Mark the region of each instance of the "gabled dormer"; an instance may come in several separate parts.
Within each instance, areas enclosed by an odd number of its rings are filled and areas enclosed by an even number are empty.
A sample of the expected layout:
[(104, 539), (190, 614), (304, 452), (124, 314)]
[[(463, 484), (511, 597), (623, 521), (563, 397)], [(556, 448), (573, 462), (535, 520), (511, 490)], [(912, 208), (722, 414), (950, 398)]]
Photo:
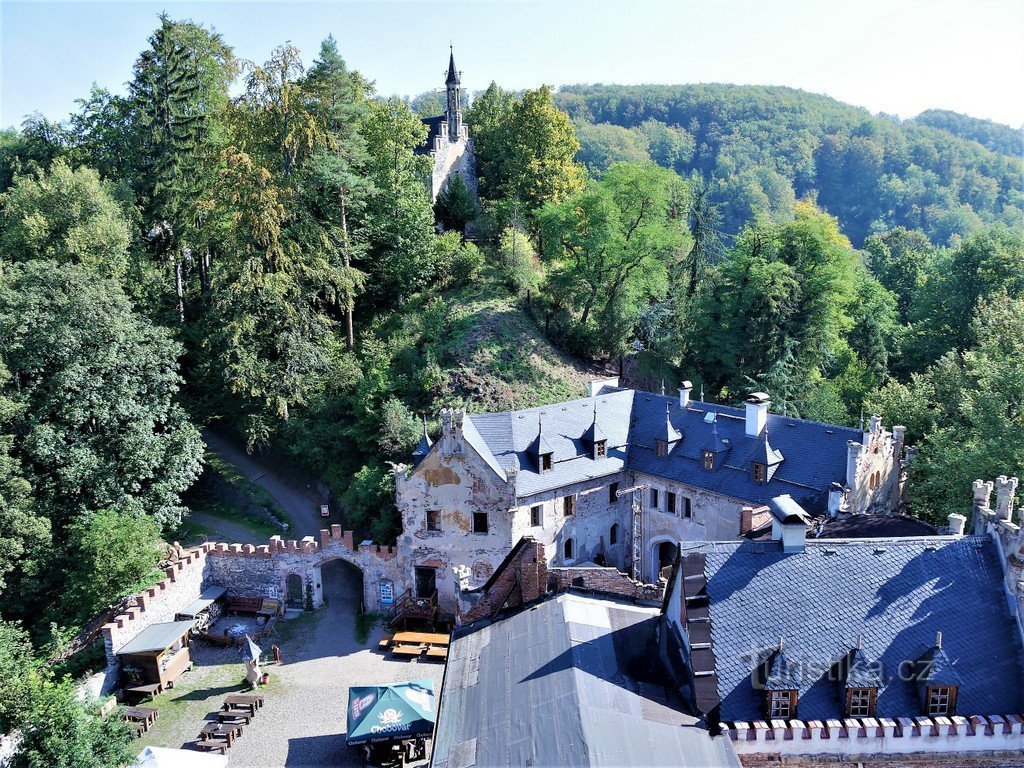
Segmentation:
[(608, 440), (607, 436), (600, 427), (598, 423), (597, 403), (595, 398), (594, 405), (592, 422), (582, 437), (582, 441), (593, 459), (601, 459), (607, 456), (607, 447)]
[(729, 440), (721, 436), (718, 431), (717, 417), (712, 413), (712, 433), (704, 442), (701, 447), (701, 465), (704, 470), (710, 471), (719, 468), (725, 460), (731, 447)]
[(673, 426), (671, 419), (671, 405), (666, 402), (666, 408), (664, 425), (659, 425), (659, 428), (655, 435), (655, 448), (657, 456), (663, 458), (667, 457), (675, 447), (682, 439), (682, 433)]
[(916, 662), (916, 681), (925, 716), (934, 717), (951, 717), (955, 715), (959, 687), (962, 681), (960, 676), (942, 647), (942, 633), (937, 631), (935, 642)]
[(779, 465), (784, 461), (783, 453), (772, 448), (769, 440), (767, 427), (765, 427), (755, 439), (755, 444), (749, 459), (749, 468), (753, 480), (758, 483), (768, 483), (772, 478)]
[(553, 470), (553, 449), (544, 437), (543, 430), (543, 414), (538, 414), (538, 432), (537, 436), (530, 445), (528, 451), (535, 463), (538, 472), (543, 473)]
[(777, 646), (759, 666), (754, 677), (756, 686), (763, 692), (765, 717), (770, 720), (789, 720), (797, 717), (797, 707), (800, 685), (798, 667), (788, 659), (783, 651), (783, 639), (779, 638)]
[(836, 679), (842, 685), (841, 695), (846, 717), (875, 717), (878, 694), (883, 685), (879, 672), (878, 664), (870, 660), (861, 646), (861, 638), (858, 634), (855, 646), (848, 651), (836, 665)]

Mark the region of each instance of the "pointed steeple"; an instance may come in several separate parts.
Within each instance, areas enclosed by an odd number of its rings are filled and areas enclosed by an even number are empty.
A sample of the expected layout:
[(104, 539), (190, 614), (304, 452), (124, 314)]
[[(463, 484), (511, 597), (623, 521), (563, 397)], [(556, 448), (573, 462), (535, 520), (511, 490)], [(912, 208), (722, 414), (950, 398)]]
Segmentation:
[(422, 416), (422, 435), (416, 448), (413, 452), (414, 461), (418, 464), (420, 460), (428, 454), (433, 444), (428, 434), (427, 424), (425, 415)]
[(538, 432), (537, 436), (530, 445), (528, 451), (537, 463), (538, 471), (543, 472), (552, 469), (553, 452), (552, 448), (543, 435), (543, 413), (538, 413)]
[(460, 74), (457, 70), (454, 61), (453, 46), (450, 45), (450, 58), (446, 81), (446, 85), (456, 85), (461, 84), (461, 79)]
[(657, 439), (662, 440), (670, 446), (682, 439), (682, 434), (673, 425), (671, 419), (671, 407), (670, 403), (666, 403), (665, 422), (664, 428), (656, 435)]

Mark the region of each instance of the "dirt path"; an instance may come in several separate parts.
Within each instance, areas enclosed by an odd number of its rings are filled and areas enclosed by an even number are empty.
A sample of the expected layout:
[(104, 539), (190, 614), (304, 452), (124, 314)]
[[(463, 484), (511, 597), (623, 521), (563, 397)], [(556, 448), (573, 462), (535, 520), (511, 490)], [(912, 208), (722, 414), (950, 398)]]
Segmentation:
[(261, 545), (267, 543), (268, 536), (253, 530), (239, 523), (200, 511), (190, 511), (189, 518), (210, 531), (207, 540), (221, 542)]
[(285, 537), (298, 539), (308, 535), (316, 536), (323, 525), (318, 510), (320, 504), (324, 501), (313, 489), (302, 489), (298, 488), (261, 464), (258, 459), (248, 454), (243, 450), (208, 430), (202, 433), (207, 446), (226, 462), (230, 464), (249, 481), (262, 487), (282, 508), (290, 517), (295, 527)]

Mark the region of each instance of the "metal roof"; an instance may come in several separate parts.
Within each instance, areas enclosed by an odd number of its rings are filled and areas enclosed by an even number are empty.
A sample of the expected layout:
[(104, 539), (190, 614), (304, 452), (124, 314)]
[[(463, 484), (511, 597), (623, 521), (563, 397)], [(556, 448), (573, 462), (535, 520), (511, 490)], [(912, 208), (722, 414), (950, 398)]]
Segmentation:
[[(640, 391), (606, 388), (593, 397), (511, 412), (466, 415), (465, 438), (503, 478), (503, 470), (518, 463), (517, 494), (522, 498), (590, 479), (609, 476), (627, 469), (756, 504), (767, 504), (773, 497), (788, 493), (811, 513), (826, 511), (829, 487), (834, 483), (845, 484), (849, 441), (863, 442), (863, 431), (768, 413), (766, 429), (771, 438), (746, 436), (744, 409), (696, 401), (681, 409), (677, 398)], [(553, 470), (541, 473), (529, 449), (538, 436), (538, 416), (543, 413), (544, 439), (553, 454)], [(592, 423), (595, 403), (602, 430), (607, 437), (606, 456), (596, 459), (586, 437)], [(770, 464), (768, 482), (754, 482), (752, 462)], [(680, 433), (681, 440), (671, 440), (668, 456), (657, 456), (656, 440)], [(703, 453), (711, 445), (717, 451), (713, 470), (703, 469)]]
[(936, 632), (942, 631), (943, 662), (937, 666), (944, 680), (952, 671), (963, 680), (958, 692), (959, 715), (1015, 713), (1021, 711), (1024, 680), (1021, 639), (1006, 600), (1001, 566), (994, 542), (987, 537), (944, 537), (892, 539), (808, 540), (804, 552), (783, 553), (779, 543), (754, 541), (686, 544), (687, 553), (703, 555), (722, 721), (747, 721), (764, 719), (763, 704), (751, 681), (751, 670), (783, 640), (787, 660), (801, 670), (798, 709), (801, 720), (821, 720), (844, 717), (841, 695), (843, 681), (834, 679), (834, 665), (860, 643), (865, 658), (873, 663), (884, 686), (877, 695), (878, 717), (912, 717), (924, 714), (915, 684), (906, 673), (936, 645)]
[(165, 650), (175, 643), (179, 638), (190, 630), (193, 625), (193, 620), (161, 623), (151, 625), (117, 651), (117, 655), (145, 653)]
[(659, 663), (655, 634), (660, 610), (618, 601), (564, 593), (492, 623), (459, 631), (451, 644), (441, 696), (432, 762), (433, 768), (468, 768), (472, 766), (585, 766), (664, 765), (724, 768), (740, 766), (730, 740), (712, 736), (675, 700), (665, 696), (666, 673)]
[(227, 592), (226, 587), (220, 586), (213, 586), (203, 590), (199, 598), (184, 609), (179, 611), (177, 615), (193, 618), (206, 609)]

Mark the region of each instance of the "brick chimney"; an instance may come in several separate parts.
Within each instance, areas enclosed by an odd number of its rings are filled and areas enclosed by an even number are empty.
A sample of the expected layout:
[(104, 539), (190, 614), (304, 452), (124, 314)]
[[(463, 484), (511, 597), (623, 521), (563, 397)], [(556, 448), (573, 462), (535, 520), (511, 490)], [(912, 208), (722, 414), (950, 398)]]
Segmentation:
[(768, 411), (771, 402), (768, 394), (761, 392), (754, 392), (745, 399), (745, 435), (756, 438), (766, 428)]
[(679, 388), (679, 405), (681, 409), (686, 409), (689, 404), (693, 383), (687, 380), (682, 382)]

